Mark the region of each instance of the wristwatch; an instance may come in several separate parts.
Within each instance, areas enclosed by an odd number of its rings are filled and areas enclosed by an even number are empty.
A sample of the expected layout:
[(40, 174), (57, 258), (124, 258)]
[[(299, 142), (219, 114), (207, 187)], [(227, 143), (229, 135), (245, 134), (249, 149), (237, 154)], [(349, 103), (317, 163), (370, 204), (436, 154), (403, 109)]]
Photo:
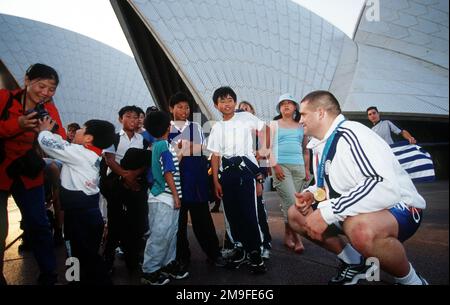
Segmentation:
[(256, 178), (256, 182), (261, 183), (259, 184), (264, 184), (265, 180), (263, 176), (259, 176)]

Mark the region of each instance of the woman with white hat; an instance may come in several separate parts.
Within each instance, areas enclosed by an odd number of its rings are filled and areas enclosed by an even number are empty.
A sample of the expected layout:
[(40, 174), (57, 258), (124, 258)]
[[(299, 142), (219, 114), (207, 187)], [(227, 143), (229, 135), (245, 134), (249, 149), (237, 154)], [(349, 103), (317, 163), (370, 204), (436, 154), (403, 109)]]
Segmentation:
[(299, 123), (300, 118), (299, 105), (291, 94), (287, 93), (280, 96), (276, 109), (279, 115), (275, 117), (271, 127), (272, 135), (272, 142), (271, 162), (274, 186), (281, 198), (281, 209), (284, 217), (285, 225), (285, 235), (284, 242), (286, 246), (298, 253), (303, 252), (304, 248), (300, 236), (291, 229), (288, 223), (287, 214), (289, 207), (295, 203), (294, 192), (301, 192), (306, 181), (310, 180), (309, 167), (309, 152), (306, 146), (308, 141), (306, 136), (304, 136), (303, 128)]

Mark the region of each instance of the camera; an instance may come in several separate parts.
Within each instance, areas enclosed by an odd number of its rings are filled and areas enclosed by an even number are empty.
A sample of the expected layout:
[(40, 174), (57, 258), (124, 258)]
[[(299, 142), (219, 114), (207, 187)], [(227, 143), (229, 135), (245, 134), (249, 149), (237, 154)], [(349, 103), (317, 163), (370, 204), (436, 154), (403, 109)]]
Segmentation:
[[(27, 110), (24, 114), (27, 115), (35, 112), (38, 114), (34, 117), (39, 120), (43, 120), (45, 117), (50, 116), (47, 110), (45, 109), (44, 104), (45, 103), (40, 103), (36, 105), (35, 108)], [(59, 128), (59, 126), (56, 122), (54, 126), (51, 131), (52, 132), (56, 132)]]

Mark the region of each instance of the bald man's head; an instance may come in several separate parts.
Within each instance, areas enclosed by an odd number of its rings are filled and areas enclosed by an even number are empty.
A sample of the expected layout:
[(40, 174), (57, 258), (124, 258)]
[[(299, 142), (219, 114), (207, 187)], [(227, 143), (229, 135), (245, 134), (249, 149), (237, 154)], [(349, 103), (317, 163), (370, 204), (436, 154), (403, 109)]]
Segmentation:
[(310, 107), (315, 110), (319, 108), (322, 108), (331, 115), (335, 117), (342, 113), (339, 103), (334, 95), (328, 91), (321, 90), (317, 91), (314, 91), (305, 96), (301, 102), (302, 103), (307, 102)]

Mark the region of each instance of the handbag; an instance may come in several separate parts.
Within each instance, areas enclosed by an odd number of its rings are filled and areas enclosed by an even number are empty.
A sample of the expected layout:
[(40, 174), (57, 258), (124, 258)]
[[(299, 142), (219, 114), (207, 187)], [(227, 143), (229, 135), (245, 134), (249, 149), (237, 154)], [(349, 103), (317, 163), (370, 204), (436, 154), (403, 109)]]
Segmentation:
[(46, 164), (42, 157), (37, 153), (33, 148), (29, 150), (22, 156), (13, 161), (6, 169), (8, 176), (12, 179), (16, 179), (21, 176), (25, 176), (33, 179), (37, 177), (42, 171), (45, 167)]

